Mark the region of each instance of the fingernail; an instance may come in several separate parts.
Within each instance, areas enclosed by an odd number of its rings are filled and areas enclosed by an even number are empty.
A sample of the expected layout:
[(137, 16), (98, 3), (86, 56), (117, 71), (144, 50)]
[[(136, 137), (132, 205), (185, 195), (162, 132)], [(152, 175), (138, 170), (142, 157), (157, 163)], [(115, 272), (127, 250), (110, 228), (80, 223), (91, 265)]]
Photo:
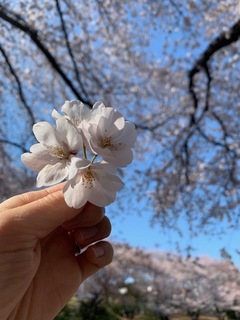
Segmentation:
[(81, 231), (80, 233), (81, 239), (82, 237), (82, 241), (87, 240), (93, 237), (97, 234), (98, 230), (98, 228), (96, 227), (92, 227)]
[(96, 258), (98, 258), (104, 255), (105, 251), (104, 251), (103, 247), (99, 246), (95, 246), (93, 249), (94, 253)]

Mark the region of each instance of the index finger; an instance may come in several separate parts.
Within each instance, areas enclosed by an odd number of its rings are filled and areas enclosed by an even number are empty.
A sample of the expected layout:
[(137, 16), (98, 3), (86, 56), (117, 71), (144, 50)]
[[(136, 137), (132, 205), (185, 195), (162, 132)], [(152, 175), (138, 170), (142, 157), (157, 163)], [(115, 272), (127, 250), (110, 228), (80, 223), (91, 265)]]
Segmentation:
[[(65, 202), (62, 190), (55, 190), (53, 193), (51, 188), (46, 191), (40, 192), (41, 198), (38, 197), (31, 193), (30, 198), (38, 198), (23, 205), (24, 201), (18, 201), (18, 196), (11, 199), (13, 207), (5, 210), (5, 208), (0, 206), (1, 215), (0, 226), (1, 232), (7, 234), (9, 236), (18, 234), (21, 238), (22, 233), (38, 239), (43, 238), (66, 222), (74, 218), (83, 211), (85, 207), (82, 207), (78, 209), (70, 208)], [(22, 205), (18, 206), (14, 205), (15, 198), (17, 203)]]
[(43, 189), (42, 190), (32, 191), (16, 195), (3, 202), (0, 204), (1, 208), (8, 209), (10, 209), (22, 206), (40, 199), (45, 197), (54, 192), (59, 191), (63, 189), (64, 183), (62, 183), (51, 187)]

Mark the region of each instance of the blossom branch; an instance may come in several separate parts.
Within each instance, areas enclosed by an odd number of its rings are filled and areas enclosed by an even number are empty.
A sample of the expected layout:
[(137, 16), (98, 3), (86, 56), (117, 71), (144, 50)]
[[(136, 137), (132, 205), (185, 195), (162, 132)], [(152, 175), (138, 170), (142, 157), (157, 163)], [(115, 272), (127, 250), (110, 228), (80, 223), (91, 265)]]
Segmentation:
[(76, 61), (69, 41), (68, 34), (67, 32), (65, 23), (59, 0), (55, 0), (56, 4), (56, 7), (60, 18), (62, 30), (64, 35), (65, 40), (67, 49), (73, 65), (76, 78), (79, 84), (82, 91), (87, 98), (88, 96), (88, 95), (81, 80)]
[[(199, 124), (205, 115), (207, 111), (210, 111), (210, 107), (209, 102), (210, 98), (211, 90), (212, 77), (210, 68), (209, 63), (214, 54), (224, 48), (239, 40), (240, 36), (240, 19), (227, 31), (222, 33), (211, 42), (200, 58), (189, 72), (188, 76), (189, 78), (189, 92), (193, 102), (194, 112), (190, 116), (189, 129), (189, 133), (183, 143), (183, 147), (182, 149), (185, 154), (186, 158), (190, 155), (187, 151), (190, 138), (191, 138), (197, 129), (201, 136), (209, 142), (215, 145), (222, 146), (230, 156), (232, 165), (230, 171), (230, 175), (233, 179), (235, 168), (236, 156), (236, 152), (230, 149), (226, 141), (228, 134), (226, 127), (222, 119), (212, 110), (211, 111), (212, 116), (214, 117), (219, 124), (222, 130), (224, 143), (219, 143), (212, 139), (208, 138), (206, 134), (200, 129)], [(199, 101), (195, 89), (196, 86), (195, 81), (195, 77), (199, 72), (203, 72), (206, 76), (207, 80), (206, 88), (205, 101), (204, 107), (201, 113), (197, 119), (197, 113), (199, 110)], [(189, 160), (185, 162), (189, 164)]]
[(21, 101), (29, 116), (31, 120), (31, 124), (32, 126), (35, 122), (35, 118), (31, 109), (27, 102), (24, 94), (22, 89), (22, 85), (20, 80), (9, 59), (7, 54), (3, 48), (1, 44), (0, 45), (0, 51), (2, 54), (5, 60), (5, 61), (9, 68), (10, 73), (11, 73), (14, 78), (16, 82), (19, 95)]
[(60, 76), (66, 84), (72, 91), (78, 99), (82, 101), (83, 103), (89, 105), (90, 107), (91, 103), (86, 99), (84, 99), (75, 87), (71, 81), (64, 72), (59, 64), (44, 44), (43, 44), (38, 35), (38, 32), (27, 24), (23, 19), (13, 12), (8, 11), (8, 13), (6, 13), (4, 8), (1, 4), (0, 7), (0, 18), (9, 23), (14, 27), (22, 31), (30, 37), (37, 47), (43, 54), (46, 58), (52, 67)]
[[(240, 36), (240, 19), (227, 31), (222, 33), (216, 38), (209, 45), (200, 58), (189, 72), (189, 91), (193, 101), (193, 105), (195, 110), (195, 114), (198, 107), (198, 100), (195, 91), (195, 87), (194, 78), (198, 73), (202, 71), (206, 74), (207, 80), (206, 96), (205, 107), (206, 112), (209, 108), (209, 101), (211, 85), (211, 81), (212, 79), (210, 70), (208, 64), (213, 55), (218, 51), (225, 47), (230, 45), (238, 40)], [(192, 125), (196, 123), (195, 115), (193, 113), (191, 120)], [(203, 117), (203, 112), (202, 115)]]

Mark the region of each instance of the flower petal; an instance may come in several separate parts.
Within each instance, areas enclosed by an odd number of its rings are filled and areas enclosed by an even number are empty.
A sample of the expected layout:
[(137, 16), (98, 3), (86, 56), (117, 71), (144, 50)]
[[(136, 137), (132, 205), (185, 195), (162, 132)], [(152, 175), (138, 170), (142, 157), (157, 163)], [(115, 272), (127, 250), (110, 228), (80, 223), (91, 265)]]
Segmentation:
[(83, 170), (89, 166), (90, 162), (89, 160), (77, 157), (72, 157), (71, 160), (70, 164), (69, 171), (68, 179), (71, 179), (75, 177), (79, 169), (81, 169)]
[(75, 154), (81, 149), (83, 143), (82, 138), (78, 131), (77, 130), (66, 118), (62, 117), (62, 118), (57, 119), (56, 123), (57, 129), (57, 134), (58, 140), (60, 145), (62, 145), (70, 151), (70, 153)]
[(85, 205), (88, 200), (89, 196), (88, 191), (83, 189), (82, 185), (79, 182), (77, 185), (76, 181), (76, 177), (75, 179), (69, 180), (65, 185), (63, 189), (64, 197), (64, 198), (66, 202), (69, 207), (79, 208)]
[(37, 187), (48, 186), (52, 186), (50, 185), (56, 184), (62, 181), (67, 177), (68, 173), (68, 169), (65, 162), (63, 161), (61, 162), (59, 162), (53, 165), (49, 164), (44, 167), (39, 173), (37, 177)]
[(119, 138), (117, 139), (119, 140), (125, 144), (131, 147), (133, 147), (136, 140), (137, 135), (137, 131), (134, 124), (129, 122), (125, 122), (125, 124), (124, 128), (121, 132), (121, 134)]
[(108, 206), (110, 204), (116, 199), (116, 192), (112, 191), (111, 191), (107, 193), (103, 191), (105, 190), (101, 190), (101, 185), (98, 181), (96, 184), (96, 189), (95, 191), (90, 193), (88, 201), (97, 206), (102, 207)]
[(85, 168), (80, 168), (77, 174), (70, 180), (66, 184), (64, 188), (64, 196), (67, 204), (76, 208), (78, 208), (82, 206), (88, 201), (98, 206), (104, 206), (108, 205), (114, 201), (116, 197), (116, 192), (121, 189), (124, 185), (120, 178), (114, 175), (110, 174), (108, 170), (113, 168), (113, 166), (109, 165), (102, 161), (102, 162), (94, 164), (90, 164)]
[(109, 162), (114, 165), (118, 167), (124, 167), (128, 165), (132, 162), (133, 158), (133, 151), (127, 146), (121, 145), (116, 149), (112, 148), (114, 149), (110, 150), (112, 152), (102, 152), (102, 158), (107, 162)]
[[(115, 201), (116, 197), (116, 191), (120, 190), (123, 186), (124, 185), (120, 179), (116, 176), (104, 173), (100, 178), (97, 174), (95, 183), (94, 190), (89, 196), (89, 197), (88, 201), (98, 206), (103, 207), (104, 207), (110, 204)], [(104, 172), (102, 169), (102, 173)]]
[(55, 147), (59, 146), (59, 144), (58, 140), (56, 136), (56, 129), (50, 123), (46, 122), (39, 122), (33, 125), (33, 132), (37, 140), (41, 143), (46, 146), (50, 146)]
[[(99, 166), (99, 170), (103, 170), (106, 171), (111, 174), (114, 175), (116, 174), (118, 169), (117, 166), (112, 165), (112, 164), (107, 162), (103, 160), (100, 162), (95, 164), (97, 167), (97, 165)], [(97, 170), (96, 168), (95, 170)]]
[(53, 109), (52, 114), (53, 119), (56, 120), (62, 117), (60, 113), (55, 109)]
[(62, 111), (66, 118), (72, 122), (76, 128), (79, 128), (81, 126), (81, 122), (89, 117), (91, 109), (83, 104), (81, 101), (77, 100), (72, 100), (70, 101), (66, 101), (62, 107)]
[(45, 165), (49, 163), (51, 161), (55, 161), (49, 153), (46, 147), (45, 147), (39, 143), (38, 144), (34, 144), (30, 149), (31, 153), (24, 153), (21, 157), (22, 162), (28, 167), (33, 170), (35, 171), (39, 171), (43, 169)]
[(124, 184), (121, 179), (118, 176), (110, 175), (109, 174), (107, 184), (105, 185), (105, 189), (108, 190), (113, 190), (117, 191), (121, 190), (124, 186)]
[(101, 155), (104, 160), (111, 163), (116, 166), (124, 167), (131, 163), (133, 158), (133, 153), (131, 149), (133, 146), (136, 139), (136, 130), (134, 124), (125, 121), (121, 114), (115, 110), (111, 108), (103, 108), (100, 116), (96, 116), (91, 122), (83, 122), (82, 128), (84, 136), (84, 142), (87, 147), (95, 154)]
[(96, 116), (100, 116), (102, 112), (102, 111), (105, 107), (105, 105), (101, 102), (99, 101), (95, 103), (92, 108), (90, 113), (89, 113), (88, 117), (84, 118), (88, 121), (93, 121)]

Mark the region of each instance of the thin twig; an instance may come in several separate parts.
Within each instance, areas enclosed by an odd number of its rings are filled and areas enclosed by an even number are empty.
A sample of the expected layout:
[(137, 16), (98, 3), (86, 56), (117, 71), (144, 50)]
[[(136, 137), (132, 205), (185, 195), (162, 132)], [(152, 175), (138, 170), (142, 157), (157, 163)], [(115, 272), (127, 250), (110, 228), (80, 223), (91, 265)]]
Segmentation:
[(20, 149), (24, 152), (28, 152), (28, 150), (22, 145), (18, 143), (4, 139), (0, 139), (0, 143), (7, 144), (11, 145), (12, 146), (16, 147)]

